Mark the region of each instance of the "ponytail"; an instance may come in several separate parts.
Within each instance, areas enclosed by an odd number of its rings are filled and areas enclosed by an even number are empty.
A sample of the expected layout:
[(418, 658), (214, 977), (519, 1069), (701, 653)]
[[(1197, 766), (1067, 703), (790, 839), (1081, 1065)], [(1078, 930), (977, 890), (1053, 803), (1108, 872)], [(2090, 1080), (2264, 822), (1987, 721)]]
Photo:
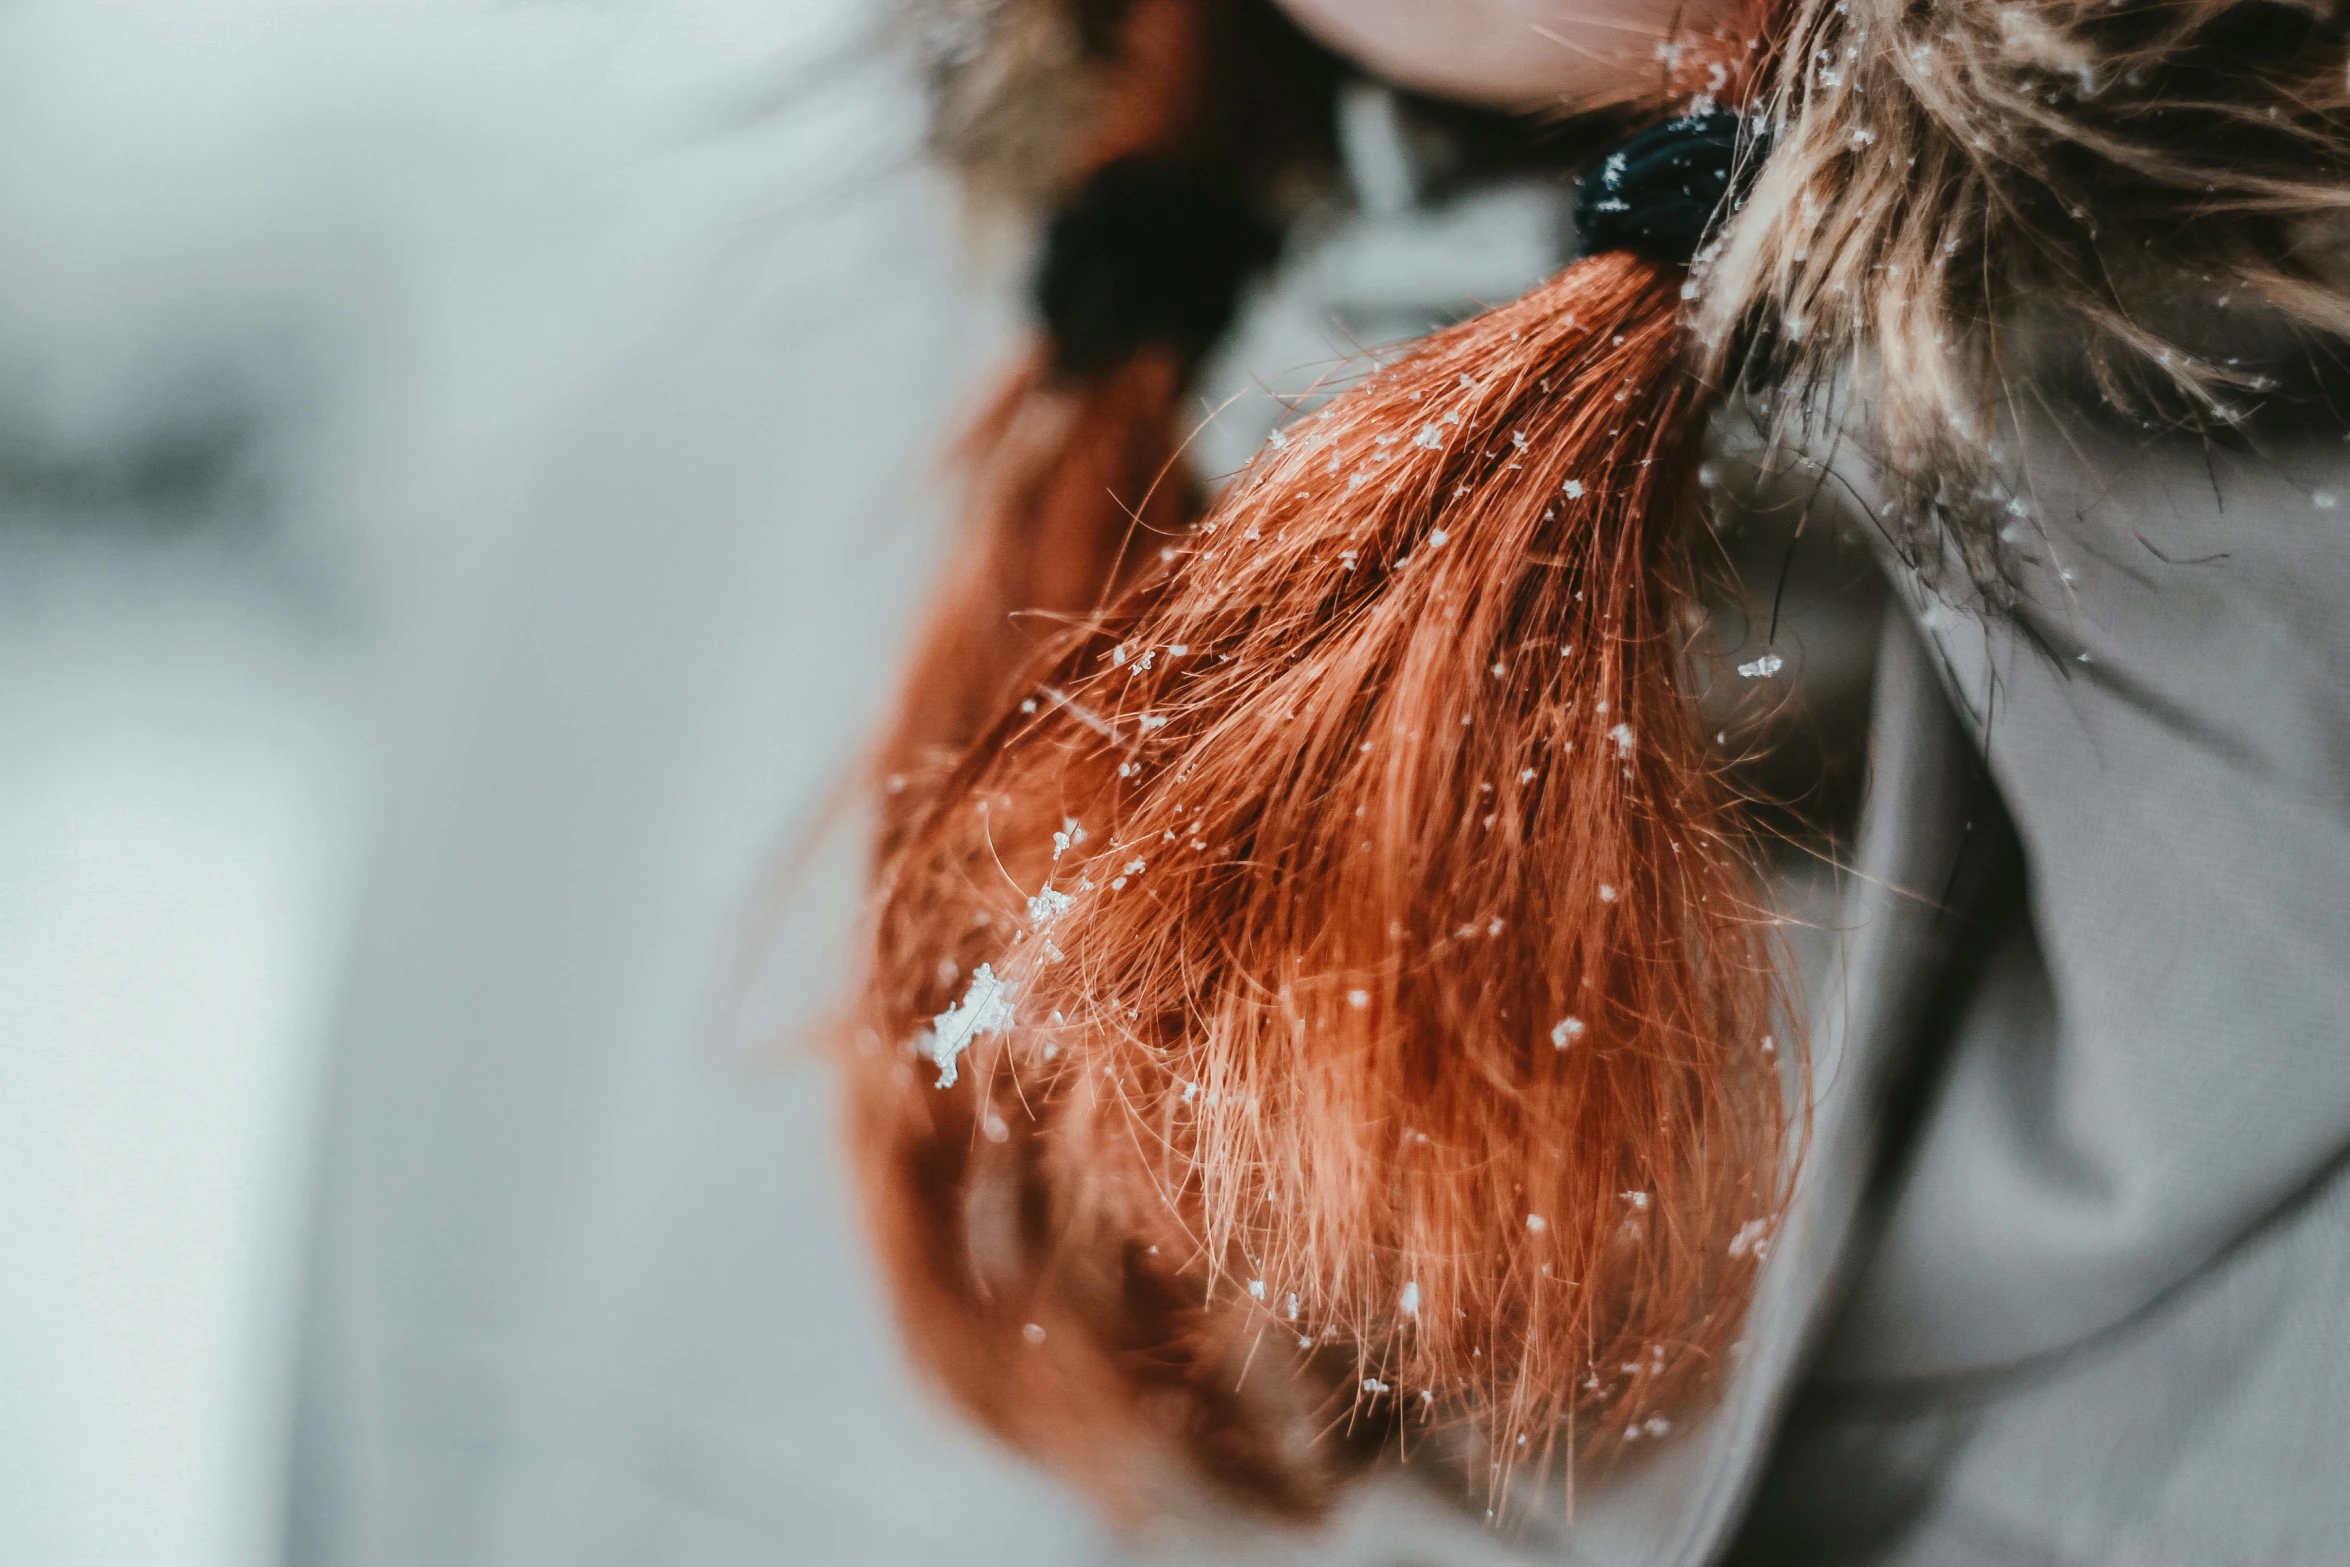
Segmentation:
[[(1020, 476), (988, 487), (995, 569), (935, 642), (913, 710), (938, 744), (928, 784), (887, 829), (851, 1102), (868, 1206), (915, 1350), (979, 1420), (1131, 1507), (1173, 1460), (1281, 1512), (1316, 1512), (1359, 1453), (1441, 1432), (1481, 1436), (1496, 1496), (1520, 1460), (1569, 1461), (1656, 1436), (1719, 1379), (1783, 1201), (1791, 1128), (1772, 1027), (1776, 973), (1735, 803), (1691, 724), (1679, 672), (1690, 568), (1682, 550), (1709, 393), (1687, 367), (1681, 324), (1688, 252), (1726, 194), (1736, 125), (1717, 115), (1627, 142), (1586, 188), (1582, 226), (1609, 245), (1515, 302), (1431, 337), (1279, 435), (1194, 527), (1146, 483), (1115, 548), (1067, 517), (1162, 450), (1130, 434), (1171, 411), (1184, 355), (1114, 354), (1108, 380), (1023, 446), (1057, 372), (1040, 358), (982, 426), (984, 455)], [(998, 644), (1006, 606), (1076, 615), (1025, 664)], [(919, 694), (992, 684), (991, 698), (946, 707)], [(1678, 192), (1695, 222), (1621, 223), (1664, 214)]]
[(932, 610), (882, 753), (885, 850), (1057, 629), (1092, 614), (1134, 575), (1136, 540), (1170, 536), (1197, 519), (1201, 491), (1180, 460), (1182, 401), (1202, 360), (1227, 329), (1246, 285), (1278, 257), (1282, 216), (1305, 172), (1329, 160), (1329, 106), (1335, 66), (1259, 0), (1080, 0), (1069, 7), (1070, 46), (1092, 57), (1098, 117), (1056, 181), (1058, 208), (1046, 230), (1034, 289), (1041, 339), (1018, 356), (954, 452), (966, 502), (945, 592)]

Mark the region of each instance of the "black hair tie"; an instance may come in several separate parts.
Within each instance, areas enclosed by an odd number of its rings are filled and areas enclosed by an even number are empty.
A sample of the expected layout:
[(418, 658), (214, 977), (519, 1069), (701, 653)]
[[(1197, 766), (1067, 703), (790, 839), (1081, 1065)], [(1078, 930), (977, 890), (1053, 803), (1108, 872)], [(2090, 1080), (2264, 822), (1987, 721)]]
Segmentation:
[[(1597, 170), (1582, 181), (1574, 203), (1573, 221), (1582, 254), (1625, 249), (1660, 263), (1687, 265), (1726, 206), (1735, 207), (1744, 119), (1733, 112), (1717, 111), (1671, 119), (1634, 135), (1610, 152)], [(1747, 159), (1748, 172), (1761, 158), (1759, 147)]]
[(1250, 204), (1233, 176), (1209, 166), (1157, 158), (1130, 158), (1111, 163), (1095, 174), (1054, 214), (1047, 227), (1034, 289), (1035, 305), (1051, 335), (1058, 367), (1066, 373), (1091, 373), (1119, 364), (1147, 345), (1164, 346), (1194, 366), (1232, 322), (1244, 283), (1278, 257), (1281, 233)]

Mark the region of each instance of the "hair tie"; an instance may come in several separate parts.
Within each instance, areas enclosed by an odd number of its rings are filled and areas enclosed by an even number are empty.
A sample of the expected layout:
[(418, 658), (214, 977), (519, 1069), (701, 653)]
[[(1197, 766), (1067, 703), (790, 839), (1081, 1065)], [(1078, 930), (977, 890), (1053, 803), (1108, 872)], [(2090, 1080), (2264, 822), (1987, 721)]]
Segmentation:
[[(1673, 118), (1632, 136), (1607, 155), (1596, 172), (1580, 183), (1573, 210), (1574, 229), (1583, 255), (1622, 249), (1665, 264), (1687, 265), (1724, 208), (1735, 204), (1742, 142), (1749, 133), (1743, 117), (1725, 110)], [(1759, 161), (1759, 155), (1745, 160), (1748, 172)]]
[(1034, 290), (1035, 304), (1052, 337), (1057, 368), (1069, 373), (1091, 373), (1122, 363), (1149, 344), (1172, 348), (1187, 366), (1197, 362), (1231, 323), (1246, 278), (1278, 257), (1280, 232), (1256, 212), (1228, 175), (1193, 163), (1128, 157), (1101, 168), (1055, 212), (1047, 228)]

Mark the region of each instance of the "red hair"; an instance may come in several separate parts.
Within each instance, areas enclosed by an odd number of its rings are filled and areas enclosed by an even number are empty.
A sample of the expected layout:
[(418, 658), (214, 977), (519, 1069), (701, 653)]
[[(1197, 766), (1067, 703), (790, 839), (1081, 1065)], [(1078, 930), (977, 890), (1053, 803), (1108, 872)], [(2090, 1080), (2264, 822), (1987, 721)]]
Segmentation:
[[(1281, 435), (1194, 526), (1170, 469), (1181, 368), (1145, 353), (1074, 391), (1034, 360), (973, 436), (979, 567), (936, 624), (893, 746), (873, 945), (852, 1069), (853, 1134), (870, 1217), (914, 1349), (975, 1417), (1120, 1502), (1137, 1502), (1170, 1459), (1284, 1512), (1312, 1513), (1360, 1453), (1430, 1428), (1482, 1433), (1497, 1493), (1516, 1462), (1616, 1451), (1703, 1395), (1722, 1369), (1784, 1196), (1792, 1129), (1772, 1027), (1775, 973), (1735, 802), (1691, 724), (1679, 675), (1690, 569), (1682, 547), (1708, 394), (1684, 366), (1681, 269), (1617, 251), (1576, 263), (1519, 301), (1433, 336)], [(1212, 11), (1164, 0), (1135, 18)]]

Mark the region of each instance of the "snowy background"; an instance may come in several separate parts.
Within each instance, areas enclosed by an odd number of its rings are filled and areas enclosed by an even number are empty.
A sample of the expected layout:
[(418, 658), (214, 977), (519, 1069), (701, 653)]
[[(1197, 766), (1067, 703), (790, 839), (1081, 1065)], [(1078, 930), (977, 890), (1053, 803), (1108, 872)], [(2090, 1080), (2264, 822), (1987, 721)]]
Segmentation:
[(866, 8), (824, 0), (584, 0), (516, 5), (443, 0), (14, 0), (0, 7), (0, 1258), (0, 1560), (32, 1567), (251, 1564), (276, 1550), (300, 1235), (327, 1039), (373, 837), (381, 749), (432, 661), (433, 630), (512, 539), (517, 508), (593, 395), (713, 283), (822, 290), (823, 246), (808, 239), (857, 180), (907, 162), (907, 126), (877, 115)]

